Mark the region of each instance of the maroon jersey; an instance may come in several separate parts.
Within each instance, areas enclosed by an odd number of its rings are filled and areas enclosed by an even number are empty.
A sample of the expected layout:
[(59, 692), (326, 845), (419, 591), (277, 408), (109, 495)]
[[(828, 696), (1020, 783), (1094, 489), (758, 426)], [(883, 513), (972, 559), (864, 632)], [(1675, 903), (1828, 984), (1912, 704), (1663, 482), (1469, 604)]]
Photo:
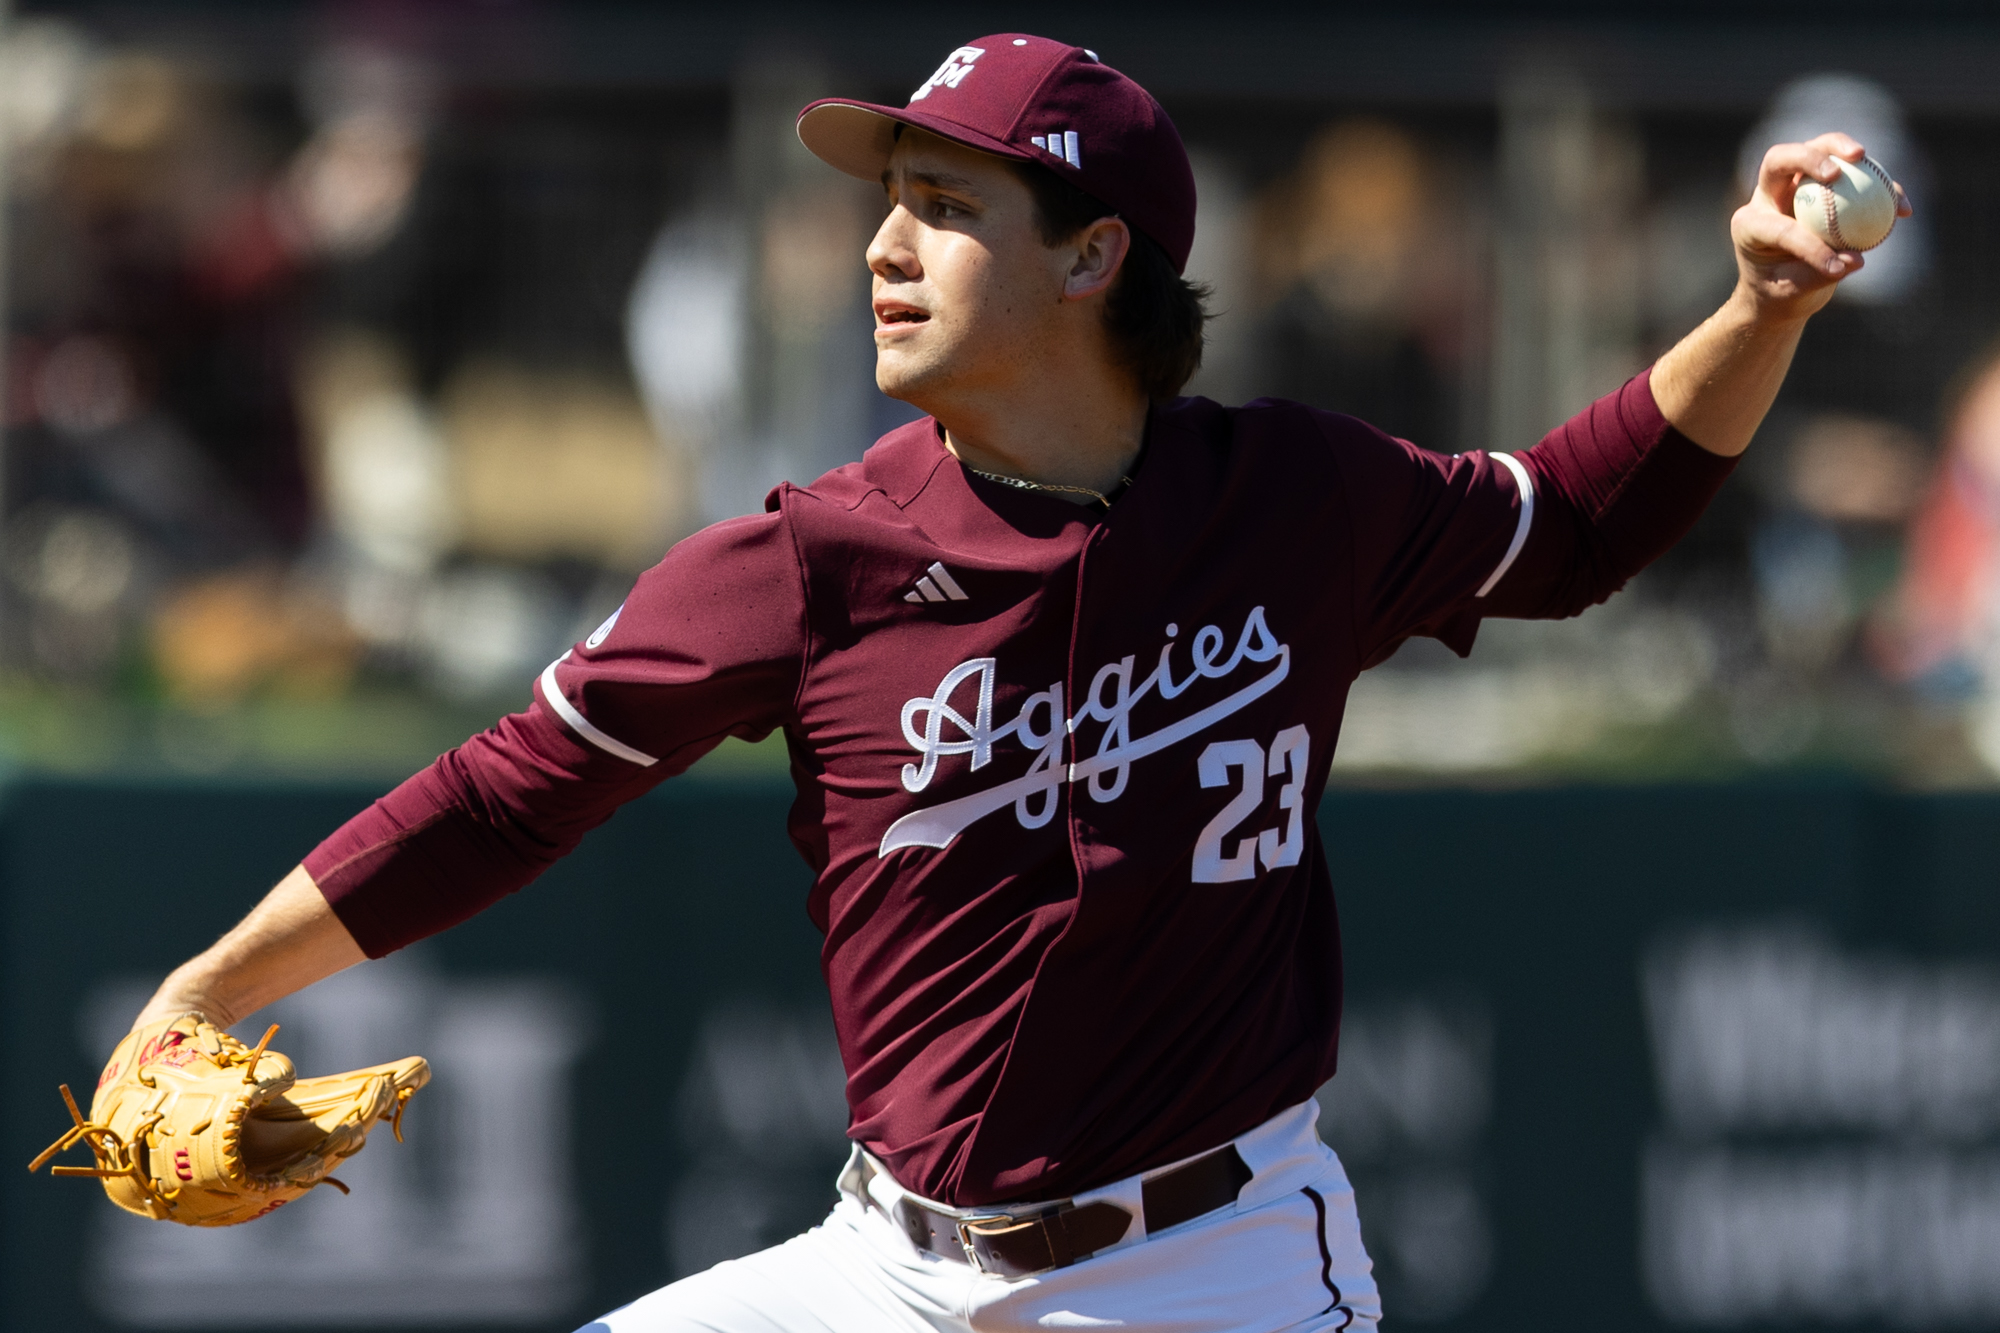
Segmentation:
[(327, 840), (306, 865), (363, 948), (377, 956), (460, 919), (530, 879), (613, 809), (730, 736), (785, 730), (799, 790), (789, 831), (818, 876), (810, 898), (848, 1079), (852, 1134), (915, 1192), (959, 1206), (1065, 1195), (1212, 1147), (1309, 1096), (1335, 1069), (1341, 965), (1333, 891), (1314, 818), (1351, 681), (1411, 634), (1432, 634), (1466, 652), (1482, 615), (1567, 616), (1603, 598), (1683, 532), (1731, 468), (1667, 427), (1642, 376), (1521, 455), (1433, 455), (1339, 415), (1268, 401), (1233, 410), (1193, 398), (1154, 411), (1132, 487), (1105, 512), (980, 480), (955, 461), (929, 419), (890, 433), (858, 463), (772, 495), (766, 513), (719, 524), (681, 543), (640, 580), (618, 615), (542, 674), (535, 705), (447, 756)]

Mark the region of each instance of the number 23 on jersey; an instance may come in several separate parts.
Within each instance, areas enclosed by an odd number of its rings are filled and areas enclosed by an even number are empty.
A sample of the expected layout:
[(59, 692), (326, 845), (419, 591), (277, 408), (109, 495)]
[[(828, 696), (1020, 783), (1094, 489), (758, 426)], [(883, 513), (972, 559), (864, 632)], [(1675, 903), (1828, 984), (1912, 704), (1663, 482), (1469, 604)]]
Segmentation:
[[(1198, 759), (1199, 784), (1204, 788), (1228, 787), (1232, 770), (1240, 771), (1236, 793), (1202, 830), (1193, 853), (1192, 880), (1198, 883), (1220, 883), (1254, 879), (1259, 860), (1267, 870), (1298, 865), (1303, 851), (1303, 800), (1309, 763), (1310, 741), (1307, 727), (1298, 724), (1278, 732), (1268, 751), (1254, 739), (1219, 740), (1208, 745)], [(1283, 828), (1269, 828), (1233, 839), (1233, 848), (1225, 854), (1225, 844), (1241, 823), (1263, 805), (1266, 778), (1285, 778), (1278, 799), (1278, 811), (1284, 816)]]

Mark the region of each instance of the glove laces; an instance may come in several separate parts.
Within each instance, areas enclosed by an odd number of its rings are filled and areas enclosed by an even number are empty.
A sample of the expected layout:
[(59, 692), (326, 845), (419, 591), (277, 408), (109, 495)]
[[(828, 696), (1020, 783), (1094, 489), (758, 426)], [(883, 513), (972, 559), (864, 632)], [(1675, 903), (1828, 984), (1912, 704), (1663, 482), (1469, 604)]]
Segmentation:
[[(88, 1120), (81, 1111), (67, 1083), (58, 1086), (74, 1125), (32, 1161), (27, 1168), (31, 1174), (80, 1142), (89, 1148), (97, 1165), (90, 1167), (61, 1165), (51, 1166), (52, 1177), (129, 1178), (163, 1213), (173, 1206), (142, 1166), (139, 1152), (152, 1128), (166, 1118), (162, 1108), (146, 1113), (133, 1128), (129, 1141), (109, 1125)], [(219, 1067), (244, 1066), (244, 1084), (255, 1083), (257, 1066), (280, 1027), (272, 1023), (254, 1048), (246, 1048), (232, 1039), (221, 1038), (203, 1043), (205, 1052)], [(157, 1084), (141, 1067), (132, 1073), (136, 1081), (149, 1088)], [(397, 1119), (399, 1125), (402, 1106), (409, 1096), (407, 1091), (399, 1096)], [(345, 1195), (347, 1187), (329, 1178)]]

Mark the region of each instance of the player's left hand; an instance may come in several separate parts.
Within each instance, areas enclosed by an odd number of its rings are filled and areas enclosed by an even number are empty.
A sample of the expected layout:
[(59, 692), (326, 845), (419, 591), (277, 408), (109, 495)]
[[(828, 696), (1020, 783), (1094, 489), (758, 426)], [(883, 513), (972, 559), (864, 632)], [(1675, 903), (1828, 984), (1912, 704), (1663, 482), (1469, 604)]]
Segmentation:
[[(1803, 319), (1826, 305), (1839, 281), (1863, 267), (1863, 256), (1853, 251), (1837, 251), (1792, 217), (1794, 193), (1806, 178), (1829, 184), (1841, 174), (1834, 157), (1857, 163), (1865, 153), (1862, 144), (1842, 133), (1827, 133), (1806, 142), (1772, 146), (1764, 156), (1753, 196), (1732, 217), (1731, 231), (1739, 270), (1738, 296), (1751, 302), (1759, 317), (1781, 321)], [(1910, 216), (1912, 208), (1900, 184), (1895, 186), (1898, 217)]]

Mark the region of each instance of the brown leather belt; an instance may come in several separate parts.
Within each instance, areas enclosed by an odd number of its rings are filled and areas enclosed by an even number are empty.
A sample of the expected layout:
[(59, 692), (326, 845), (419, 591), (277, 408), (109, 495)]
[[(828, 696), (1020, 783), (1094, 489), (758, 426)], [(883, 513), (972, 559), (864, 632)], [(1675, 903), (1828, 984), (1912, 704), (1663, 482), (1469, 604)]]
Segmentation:
[[(906, 1196), (898, 1200), (892, 1218), (918, 1248), (998, 1277), (1018, 1278), (1074, 1264), (1120, 1241), (1129, 1230), (1132, 1219), (1128, 1210), (1102, 1200), (1078, 1207), (1068, 1199), (1039, 1206), (1039, 1211), (960, 1216), (934, 1209)], [(1142, 1205), (1149, 1236), (1233, 1203), (1253, 1174), (1232, 1143), (1142, 1183)], [(877, 1167), (863, 1156), (862, 1194), (867, 1198), (866, 1179)]]

